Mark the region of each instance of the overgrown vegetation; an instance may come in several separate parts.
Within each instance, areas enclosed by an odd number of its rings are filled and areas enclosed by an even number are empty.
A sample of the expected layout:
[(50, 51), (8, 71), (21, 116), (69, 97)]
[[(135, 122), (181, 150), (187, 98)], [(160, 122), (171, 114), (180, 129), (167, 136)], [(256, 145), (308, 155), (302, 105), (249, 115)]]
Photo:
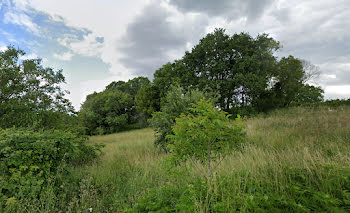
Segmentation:
[(42, 67), (40, 59), (22, 60), (21, 57), (26, 53), (10, 46), (5, 50), (0, 52), (0, 211), (7, 211), (12, 212), (16, 211), (21, 202), (31, 202), (48, 196), (52, 197), (58, 194), (62, 189), (62, 180), (70, 176), (69, 170), (71, 166), (80, 166), (92, 161), (98, 157), (102, 145), (88, 145), (84, 142), (88, 139), (83, 135), (83, 128), (76, 119), (76, 115), (70, 102), (65, 97), (66, 92), (60, 86), (66, 81), (61, 71)]
[(148, 212), (152, 211), (169, 212), (232, 212), (236, 211), (249, 212), (255, 211), (266, 212), (349, 212), (350, 194), (349, 145), (350, 107), (342, 106), (333, 111), (327, 107), (313, 108), (305, 108), (299, 107), (274, 111), (269, 114), (243, 121), (246, 125), (246, 140), (243, 150), (234, 151), (224, 158), (213, 174), (210, 185), (197, 168), (205, 169), (200, 162), (188, 162), (175, 167), (169, 161), (168, 154), (159, 153), (153, 145), (154, 136), (151, 128), (109, 135), (90, 137), (90, 143), (105, 143), (104, 154), (99, 161), (90, 166), (71, 170), (71, 175), (63, 179), (62, 187), (59, 194), (54, 195), (45, 190), (38, 200), (32, 201), (26, 200), (18, 201), (14, 205), (10, 199), (7, 203), (18, 211), (77, 212), (87, 212), (91, 207), (93, 212)]
[[(223, 29), (217, 29), (205, 37), (179, 60), (166, 64), (155, 72), (153, 83), (143, 76), (126, 81), (112, 82), (101, 92), (88, 95), (79, 112), (75, 112), (60, 85), (65, 81), (62, 72), (42, 67), (40, 59), (20, 60), (25, 53), (12, 47), (0, 52), (0, 212), (236, 212), (345, 212), (350, 211), (350, 145), (349, 100), (337, 100), (323, 101), (323, 90), (306, 82), (315, 75), (315, 66), (291, 56), (278, 59), (274, 54), (280, 47), (280, 43), (264, 33), (254, 38), (246, 33), (227, 35)], [(150, 123), (155, 131), (149, 129), (125, 131), (148, 126)], [(98, 159), (102, 147), (101, 143), (106, 144), (105, 154)], [(104, 135), (100, 136), (91, 136), (88, 142), (86, 135)]]

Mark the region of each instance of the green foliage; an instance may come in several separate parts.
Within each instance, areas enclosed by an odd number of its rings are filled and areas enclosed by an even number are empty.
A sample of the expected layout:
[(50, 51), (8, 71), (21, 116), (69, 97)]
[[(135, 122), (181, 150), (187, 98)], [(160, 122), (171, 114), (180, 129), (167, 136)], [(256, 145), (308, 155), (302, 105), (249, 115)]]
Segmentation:
[[(147, 113), (153, 110), (152, 106), (156, 107), (157, 103), (152, 103), (145, 101), (145, 97), (150, 91), (155, 98), (157, 93), (149, 90), (150, 82), (146, 77), (138, 77), (125, 82), (123, 81), (113, 82), (107, 86), (104, 91), (88, 95), (80, 110), (78, 117), (85, 129), (87, 134), (92, 135), (97, 135), (108, 134), (125, 130), (142, 127), (145, 125)], [(139, 108), (139, 112), (135, 109)], [(137, 93), (140, 96), (137, 98)], [(139, 106), (136, 105), (138, 101)]]
[(48, 187), (41, 191), (39, 198), (3, 198), (0, 202), (0, 212), (88, 212), (90, 208), (95, 212), (142, 212), (146, 211), (161, 212), (349, 212), (350, 196), (349, 143), (350, 107), (343, 105), (339, 107), (297, 107), (276, 110), (242, 121), (247, 124), (244, 148), (225, 157), (212, 176), (211, 181), (206, 181), (197, 168), (203, 168), (200, 162), (186, 162), (175, 167), (166, 154), (157, 151), (153, 145), (155, 133), (149, 129), (138, 130), (108, 135), (91, 137), (89, 143), (105, 143), (106, 147), (100, 161), (85, 167), (64, 168), (69, 171), (67, 175), (57, 174), (60, 181), (56, 181), (60, 188)]
[(284, 57), (277, 63), (276, 68), (270, 78), (269, 82), (269, 86), (265, 90), (261, 91), (257, 100), (254, 104), (255, 109), (259, 112), (266, 112), (273, 109), (278, 108), (287, 107), (291, 104), (300, 101), (316, 101), (322, 97), (321, 90), (315, 87), (311, 87), (308, 85), (304, 85), (303, 82), (306, 77), (305, 72), (303, 68), (302, 61), (289, 55), (288, 59)]
[(136, 97), (136, 110), (146, 119), (150, 118), (153, 112), (160, 111), (160, 100), (158, 88), (153, 85), (149, 85), (151, 86), (146, 86), (140, 89), (137, 94)]
[(40, 59), (24, 60), (18, 59), (26, 53), (24, 51), (16, 49), (10, 46), (4, 51), (0, 52), (0, 128), (21, 127), (53, 128), (56, 125), (62, 125), (61, 119), (64, 119), (65, 115), (73, 113), (73, 108), (70, 102), (64, 97), (67, 92), (61, 89), (60, 84), (65, 82), (65, 78), (62, 74), (62, 69), (56, 72), (52, 69), (42, 67)]
[(167, 146), (169, 142), (167, 135), (173, 134), (172, 128), (171, 128), (174, 123), (175, 125), (175, 118), (179, 117), (183, 113), (187, 113), (192, 104), (204, 97), (209, 95), (204, 93), (197, 90), (191, 90), (184, 94), (184, 88), (171, 85), (166, 96), (162, 101), (161, 106), (161, 112), (154, 112), (150, 121), (151, 125), (155, 128), (156, 134), (155, 145), (161, 149), (167, 151)]
[(303, 68), (302, 63), (299, 59), (294, 58), (292, 55), (287, 58), (283, 57), (278, 64), (278, 68), (276, 76), (276, 81), (275, 85), (273, 89), (276, 93), (276, 96), (281, 106), (289, 106), (292, 101), (295, 100), (296, 96), (303, 87), (303, 80), (305, 73)]
[(173, 85), (181, 85), (185, 92), (186, 91), (190, 90), (192, 86), (196, 87), (197, 83), (195, 83), (197, 78), (194, 73), (189, 71), (187, 66), (184, 62), (183, 60), (177, 60), (173, 63), (168, 63), (164, 65), (159, 69), (155, 71), (154, 76), (153, 85), (158, 89), (160, 98), (164, 98), (167, 94), (172, 84)]
[(158, 88), (161, 97), (165, 97), (170, 85), (175, 84), (180, 85), (186, 92), (192, 88), (196, 88), (202, 91), (210, 90), (220, 95), (218, 99), (218, 105), (224, 110), (228, 112), (232, 111), (237, 112), (249, 113), (264, 112), (276, 108), (289, 106), (291, 102), (295, 101), (295, 98), (300, 99), (302, 95), (304, 99), (318, 99), (317, 94), (305, 91), (304, 81), (313, 78), (313, 66), (308, 62), (306, 69), (312, 72), (305, 73), (302, 61), (291, 56), (278, 60), (274, 53), (280, 49), (280, 43), (266, 34), (257, 35), (255, 38), (246, 33), (235, 34), (231, 36), (225, 33), (225, 29), (217, 29), (213, 32), (208, 34), (203, 38), (192, 48), (191, 52), (186, 52), (182, 58), (172, 63), (168, 63), (154, 73), (154, 86)]
[[(273, 52), (279, 49), (279, 43), (266, 34), (258, 35), (255, 39), (246, 33), (235, 34), (232, 36), (227, 35), (224, 29), (217, 29), (212, 33), (210, 33), (200, 40), (199, 44), (194, 47), (191, 52), (186, 52), (184, 57), (172, 65), (172, 69), (164, 69), (171, 65), (165, 65), (161, 76), (166, 76), (166, 71), (173, 76), (171, 79), (175, 79), (179, 84), (185, 88), (192, 87), (198, 88), (203, 91), (209, 88), (210, 90), (220, 94), (219, 103), (221, 108), (227, 111), (233, 106), (244, 106), (254, 104), (259, 95), (268, 85), (268, 80), (276, 68), (276, 59), (273, 55)], [(155, 75), (155, 83), (160, 77), (160, 70)], [(175, 69), (180, 66), (181, 68)]]
[(190, 113), (186, 115), (182, 114), (180, 118), (176, 118), (176, 124), (172, 127), (174, 134), (169, 136), (170, 142), (169, 147), (174, 159), (177, 161), (185, 161), (189, 159), (198, 160), (206, 164), (207, 174), (202, 174), (205, 176), (210, 177), (213, 171), (213, 166), (216, 160), (221, 159), (227, 155), (238, 149), (244, 140), (243, 127), (239, 115), (235, 123), (231, 122), (228, 114), (216, 108), (209, 102), (204, 99), (202, 99), (190, 109)]
[(192, 191), (191, 185), (183, 186), (177, 186), (171, 185), (167, 185), (159, 188), (154, 188), (149, 190), (145, 195), (141, 197), (133, 207), (134, 208), (128, 208), (124, 211), (129, 213), (136, 212), (195, 212), (196, 208), (192, 199)]
[[(160, 187), (150, 189), (141, 197), (137, 201), (132, 208), (127, 208), (125, 212), (148, 212), (152, 211), (159, 212), (261, 212), (348, 212), (350, 209), (350, 193), (347, 191), (350, 185), (349, 178), (338, 174), (331, 175), (329, 179), (323, 180), (324, 184), (331, 184), (336, 180), (341, 182), (336, 191), (327, 191), (319, 188), (315, 185), (310, 185), (306, 182), (307, 178), (308, 172), (304, 170), (294, 169), (289, 168), (284, 172), (290, 177), (292, 182), (285, 185), (285, 190), (282, 192), (277, 192), (268, 180), (259, 180), (244, 173), (234, 175), (230, 178), (218, 178), (210, 185), (198, 178), (193, 180), (189, 184), (177, 183), (164, 185)], [(350, 173), (348, 169), (345, 169), (342, 174)], [(234, 189), (240, 188), (239, 195)], [(244, 179), (244, 183), (239, 183), (239, 179)]]
[[(137, 123), (143, 126), (145, 122), (146, 118), (144, 118), (145, 115), (141, 112), (137, 111), (137, 105), (136, 101), (137, 97), (136, 97), (140, 89), (148, 87), (150, 87), (151, 84), (148, 78), (144, 77), (137, 77), (125, 82), (123, 81), (113, 82), (108, 85), (105, 90), (111, 91), (115, 91), (118, 90), (122, 92), (130, 95), (133, 101), (133, 103), (131, 107), (127, 106), (125, 107), (129, 107), (128, 112), (128, 124), (131, 126), (137, 124)], [(154, 94), (152, 95), (156, 95), (158, 94)]]
[(97, 151), (101, 148), (98, 146), (88, 146), (84, 143), (85, 138), (79, 137), (71, 133), (59, 131), (45, 132), (37, 132), (22, 130), (8, 129), (6, 130), (0, 130), (0, 183), (0, 197), (4, 198), (15, 197), (18, 199), (29, 198), (35, 198), (41, 193), (42, 189), (48, 185), (53, 184), (55, 180), (55, 176), (59, 173), (59, 169), (64, 169), (61, 165), (68, 164), (81, 165), (90, 161), (97, 157)]
[(119, 90), (106, 90), (99, 93), (94, 93), (88, 96), (86, 100), (83, 104), (79, 113), (79, 118), (86, 129), (87, 134), (91, 135), (98, 134), (106, 134), (127, 129), (129, 122), (131, 110), (133, 103), (132, 97), (130, 95)]
[(142, 88), (150, 85), (150, 82), (148, 78), (144, 77), (137, 77), (130, 80), (126, 82), (123, 81), (113, 82), (106, 86), (106, 90), (118, 90), (128, 94), (132, 96), (133, 97), (135, 97), (138, 91)]
[(347, 99), (342, 99), (328, 100), (325, 101), (325, 102), (319, 104), (321, 105), (335, 107), (343, 106), (348, 105), (349, 107), (350, 103), (350, 97), (349, 99), (345, 100)]
[(295, 98), (293, 102), (294, 103), (298, 104), (299, 103), (321, 103), (323, 100), (323, 92), (324, 94), (323, 88), (310, 85), (304, 85), (299, 91)]

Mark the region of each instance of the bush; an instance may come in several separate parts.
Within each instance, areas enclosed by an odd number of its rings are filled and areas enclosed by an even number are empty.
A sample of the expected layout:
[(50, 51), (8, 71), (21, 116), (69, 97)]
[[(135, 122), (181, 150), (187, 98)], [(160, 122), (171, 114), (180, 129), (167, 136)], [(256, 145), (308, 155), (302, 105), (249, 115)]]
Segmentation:
[(45, 186), (54, 184), (56, 176), (60, 168), (64, 170), (63, 164), (72, 164), (77, 165), (85, 163), (97, 157), (98, 146), (87, 146), (84, 142), (86, 138), (77, 136), (71, 133), (56, 130), (56, 131), (35, 132), (26, 130), (6, 129), (8, 130), (0, 130), (0, 193), (1, 198), (15, 197), (19, 199), (38, 196)]
[(172, 85), (169, 90), (166, 96), (162, 101), (161, 106), (161, 112), (154, 112), (151, 119), (149, 120), (151, 124), (154, 128), (156, 133), (155, 145), (159, 148), (165, 151), (168, 151), (167, 144), (168, 146), (169, 141), (166, 136), (174, 134), (171, 127), (175, 124), (175, 118), (179, 117), (182, 113), (187, 114), (192, 104), (204, 97), (208, 97), (209, 95), (202, 92), (198, 90), (189, 91), (185, 93), (184, 88), (175, 86)]
[(240, 145), (244, 140), (244, 134), (239, 115), (235, 123), (232, 123), (227, 113), (215, 108), (212, 104), (203, 98), (192, 108), (190, 108), (191, 113), (187, 115), (182, 114), (181, 117), (176, 119), (176, 123), (173, 127), (174, 135), (168, 136), (171, 141), (169, 146), (175, 160), (178, 161), (185, 161), (188, 159), (194, 159), (206, 164), (207, 173), (203, 175), (209, 178), (214, 169), (215, 160), (221, 159), (235, 150), (240, 147)]

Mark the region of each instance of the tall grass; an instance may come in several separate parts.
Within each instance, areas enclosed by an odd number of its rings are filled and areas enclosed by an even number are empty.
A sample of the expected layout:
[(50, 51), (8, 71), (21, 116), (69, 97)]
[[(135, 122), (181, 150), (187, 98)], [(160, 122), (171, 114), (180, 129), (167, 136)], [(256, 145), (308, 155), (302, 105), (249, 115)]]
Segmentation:
[(288, 212), (330, 211), (345, 212), (350, 210), (350, 107), (341, 107), (334, 109), (322, 108), (296, 108), (278, 110), (269, 114), (245, 120), (247, 139), (243, 150), (235, 152), (223, 160), (218, 167), (211, 183), (209, 185), (192, 163), (176, 167), (169, 166), (166, 154), (158, 152), (153, 146), (154, 134), (151, 129), (144, 129), (109, 135), (91, 137), (89, 143), (105, 143), (104, 154), (98, 162), (86, 167), (73, 168), (73, 174), (66, 180), (60, 196), (48, 195), (38, 201), (21, 203), (21, 208), (28, 212), (34, 211), (53, 212), (137, 212), (159, 211), (164, 212), (231, 212), (238, 211), (249, 212), (253, 211), (268, 212)]

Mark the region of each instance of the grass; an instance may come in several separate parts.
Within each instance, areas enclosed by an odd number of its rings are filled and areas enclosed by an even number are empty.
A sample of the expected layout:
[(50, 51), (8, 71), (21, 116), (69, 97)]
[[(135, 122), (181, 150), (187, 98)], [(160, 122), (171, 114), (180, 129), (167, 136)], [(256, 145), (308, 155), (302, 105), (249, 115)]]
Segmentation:
[(151, 129), (144, 129), (102, 136), (95, 136), (90, 138), (89, 143), (105, 143), (104, 154), (97, 163), (81, 168), (72, 168), (73, 174), (65, 182), (63, 197), (49, 198), (36, 204), (26, 204), (27, 211), (39, 210), (45, 212), (88, 212), (90, 208), (95, 212), (232, 212), (236, 211), (251, 212), (308, 212), (312, 211), (345, 212), (350, 211), (350, 107), (341, 107), (330, 109), (325, 107), (315, 108), (304, 108), (298, 107), (275, 111), (267, 115), (263, 115), (245, 120), (246, 125), (247, 141), (243, 150), (235, 152), (223, 160), (217, 169), (212, 182), (207, 183), (200, 173), (190, 163), (186, 166), (172, 167), (167, 164), (167, 156), (157, 151), (153, 146), (154, 134)]

